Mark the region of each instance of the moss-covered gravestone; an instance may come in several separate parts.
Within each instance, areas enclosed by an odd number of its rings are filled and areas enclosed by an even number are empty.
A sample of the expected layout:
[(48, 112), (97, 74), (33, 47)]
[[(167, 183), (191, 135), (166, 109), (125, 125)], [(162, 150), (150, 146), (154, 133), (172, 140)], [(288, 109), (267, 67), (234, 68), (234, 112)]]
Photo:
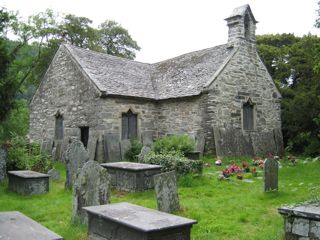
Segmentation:
[(170, 171), (172, 172), (167, 172), (159, 174), (154, 176), (154, 180), (156, 196), (157, 200), (158, 210), (169, 213), (171, 213), (177, 210), (179, 210), (180, 206), (179, 204), (179, 200), (176, 183), (176, 176), (175, 171)]
[(77, 173), (78, 169), (82, 167), (85, 163), (89, 161), (89, 155), (81, 141), (77, 139), (73, 139), (69, 145), (67, 149), (65, 154), (66, 170), (66, 178), (65, 187), (69, 189), (74, 185), (75, 180), (75, 176)]
[(264, 162), (264, 190), (265, 192), (270, 191), (278, 191), (278, 163), (277, 159), (273, 159), (269, 158)]
[(93, 206), (102, 205), (106, 204), (110, 202), (110, 177), (105, 168), (101, 167), (99, 163), (95, 161), (87, 161), (82, 168), (78, 170), (73, 188), (73, 202), (72, 219), (73, 223), (79, 222), (83, 224), (87, 224), (87, 213), (81, 208), (88, 206)]

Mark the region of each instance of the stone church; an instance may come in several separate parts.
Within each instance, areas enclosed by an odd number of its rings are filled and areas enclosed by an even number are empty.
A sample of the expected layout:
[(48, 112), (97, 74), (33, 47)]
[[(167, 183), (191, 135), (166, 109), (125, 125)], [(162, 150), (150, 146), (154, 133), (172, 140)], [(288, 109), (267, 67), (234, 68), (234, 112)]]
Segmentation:
[(256, 50), (255, 30), (257, 22), (249, 6), (245, 5), (235, 9), (226, 20), (229, 30), (228, 42), (222, 45), (189, 53), (167, 60), (153, 64), (143, 63), (96, 52), (65, 44), (60, 46), (31, 102), (30, 127), (30, 138), (40, 143), (42, 148), (60, 158), (71, 136), (81, 139), (90, 154), (90, 158), (105, 162), (121, 160), (130, 138), (136, 138), (144, 144), (149, 144), (155, 139), (166, 135), (187, 134), (196, 140), (198, 151), (212, 153), (218, 156), (281, 154), (283, 150), (281, 123), (280, 94)]

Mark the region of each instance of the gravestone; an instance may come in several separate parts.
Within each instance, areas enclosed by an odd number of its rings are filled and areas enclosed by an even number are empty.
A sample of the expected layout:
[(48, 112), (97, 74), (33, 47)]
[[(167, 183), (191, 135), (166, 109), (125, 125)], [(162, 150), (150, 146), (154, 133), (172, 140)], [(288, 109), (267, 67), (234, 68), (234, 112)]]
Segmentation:
[(5, 147), (1, 145), (0, 146), (0, 182), (4, 180), (6, 177), (6, 169), (7, 155), (7, 151)]
[(120, 144), (118, 143), (120, 142), (118, 134), (104, 134), (104, 150), (105, 162), (116, 162), (121, 160)]
[(120, 149), (121, 159), (122, 161), (126, 160), (125, 157), (126, 152), (129, 150), (131, 145), (130, 140), (123, 140), (121, 141), (120, 142)]
[(50, 169), (47, 173), (48, 176), (49, 174), (49, 179), (53, 181), (59, 180), (60, 178), (60, 174), (58, 170), (54, 169)]
[(150, 152), (151, 152), (151, 148), (147, 146), (143, 146), (141, 150), (139, 155), (138, 156), (138, 160), (139, 162), (143, 162), (145, 156)]
[(159, 174), (154, 176), (154, 180), (156, 196), (158, 208), (158, 210), (169, 213), (171, 213), (177, 210), (179, 210), (180, 206), (179, 205), (179, 199), (177, 190), (176, 177), (175, 171), (169, 171), (171, 172), (167, 172)]
[(269, 158), (265, 160), (264, 165), (264, 191), (277, 191), (278, 189), (278, 160)]
[(72, 219), (73, 223), (79, 222), (82, 224), (87, 224), (87, 212), (81, 208), (88, 206), (93, 206), (107, 204), (110, 202), (110, 177), (105, 168), (101, 167), (99, 163), (95, 161), (87, 161), (81, 169), (79, 169), (77, 174), (75, 183), (73, 189), (73, 202)]
[(65, 187), (69, 189), (73, 186), (75, 179), (76, 174), (79, 168), (83, 168), (82, 167), (88, 160), (89, 162), (89, 156), (83, 144), (80, 140), (76, 139), (72, 139), (71, 142), (68, 147), (65, 154), (66, 168), (66, 178)]
[(204, 133), (200, 132), (198, 132), (195, 138), (196, 144), (196, 151), (199, 151), (200, 152), (200, 156), (202, 156), (204, 151), (205, 145), (205, 137)]
[(141, 137), (142, 139), (142, 144), (145, 146), (152, 145), (153, 143), (153, 132), (151, 131), (147, 131), (143, 132)]

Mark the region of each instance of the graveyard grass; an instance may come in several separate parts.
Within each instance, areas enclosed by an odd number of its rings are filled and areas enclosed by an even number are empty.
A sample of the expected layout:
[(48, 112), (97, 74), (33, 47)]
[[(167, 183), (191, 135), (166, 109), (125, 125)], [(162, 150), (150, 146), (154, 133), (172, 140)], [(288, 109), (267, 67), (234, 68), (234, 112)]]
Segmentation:
[[(242, 239), (246, 240), (253, 239), (262, 240), (283, 239), (283, 219), (277, 212), (277, 207), (288, 204), (294, 204), (310, 199), (310, 188), (320, 186), (319, 170), (320, 166), (320, 161), (303, 163), (301, 159), (296, 166), (289, 166), (282, 162), (282, 167), (279, 171), (279, 192), (263, 193), (263, 179), (253, 178), (249, 173), (244, 175), (244, 179), (253, 179), (253, 184), (232, 177), (230, 181), (217, 181), (218, 171), (222, 170), (226, 164), (221, 167), (214, 166), (214, 160), (207, 158), (205, 162), (209, 162), (213, 165), (205, 168), (202, 176), (187, 176), (180, 178), (178, 186), (181, 210), (175, 214), (198, 220), (198, 224), (194, 225), (192, 229), (192, 239), (200, 240), (223, 239)], [(62, 179), (57, 182), (50, 182), (50, 193), (36, 196), (20, 196), (8, 191), (5, 183), (0, 184), (0, 211), (20, 211), (60, 235), (66, 240), (82, 240), (87, 239), (85, 226), (71, 224), (72, 202), (72, 192), (64, 190), (65, 172), (63, 164), (55, 164), (56, 168), (60, 171)], [(151, 190), (143, 193), (128, 193), (113, 191), (111, 199), (112, 203), (125, 201), (151, 208), (156, 208), (155, 193)], [(258, 172), (259, 176), (262, 177), (262, 172)]]

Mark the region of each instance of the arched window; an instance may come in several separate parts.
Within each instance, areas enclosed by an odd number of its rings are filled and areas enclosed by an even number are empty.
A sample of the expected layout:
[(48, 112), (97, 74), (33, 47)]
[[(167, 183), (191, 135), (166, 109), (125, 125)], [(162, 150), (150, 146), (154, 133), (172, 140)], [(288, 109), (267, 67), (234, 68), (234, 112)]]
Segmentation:
[(246, 130), (254, 130), (254, 105), (250, 99), (245, 103), (243, 105), (243, 122), (243, 129)]
[(126, 113), (122, 113), (122, 139), (128, 139), (137, 138), (137, 114), (135, 114), (129, 109), (130, 110)]

